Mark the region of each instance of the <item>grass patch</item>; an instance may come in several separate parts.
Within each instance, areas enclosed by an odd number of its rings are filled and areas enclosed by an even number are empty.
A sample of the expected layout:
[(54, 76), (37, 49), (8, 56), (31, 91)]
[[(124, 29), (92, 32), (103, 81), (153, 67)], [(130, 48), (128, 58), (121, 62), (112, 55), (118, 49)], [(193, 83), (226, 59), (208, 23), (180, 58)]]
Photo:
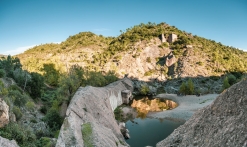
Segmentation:
[(92, 132), (92, 128), (90, 123), (86, 123), (82, 125), (82, 129), (81, 130), (84, 143), (84, 147), (93, 147), (93, 143)]

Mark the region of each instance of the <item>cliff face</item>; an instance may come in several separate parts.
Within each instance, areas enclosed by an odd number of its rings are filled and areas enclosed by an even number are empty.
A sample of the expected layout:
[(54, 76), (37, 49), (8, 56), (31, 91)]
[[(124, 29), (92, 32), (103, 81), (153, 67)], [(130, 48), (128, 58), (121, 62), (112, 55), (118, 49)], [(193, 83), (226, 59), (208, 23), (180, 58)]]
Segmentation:
[[(117, 106), (122, 104), (122, 100), (121, 91), (128, 89), (132, 91), (133, 89), (132, 83), (129, 79), (125, 78), (107, 86), (99, 88), (89, 86), (84, 88), (80, 87), (73, 97), (67, 110), (65, 119), (60, 131), (60, 133), (57, 142), (56, 147), (68, 147), (66, 146), (74, 147), (72, 146), (81, 147), (86, 146), (90, 144), (94, 146), (112, 146), (110, 147), (119, 146), (128, 146), (125, 142), (118, 125), (115, 119), (113, 111)], [(83, 128), (87, 127), (87, 129)]]
[(169, 146), (167, 147), (186, 146), (203, 146), (207, 147), (218, 146), (222, 146), (247, 147), (247, 114), (247, 80), (245, 79), (226, 90), (221, 94), (217, 98), (212, 104), (202, 109), (197, 112), (183, 125), (178, 128), (168, 137), (164, 140), (158, 143), (157, 146), (160, 147)]

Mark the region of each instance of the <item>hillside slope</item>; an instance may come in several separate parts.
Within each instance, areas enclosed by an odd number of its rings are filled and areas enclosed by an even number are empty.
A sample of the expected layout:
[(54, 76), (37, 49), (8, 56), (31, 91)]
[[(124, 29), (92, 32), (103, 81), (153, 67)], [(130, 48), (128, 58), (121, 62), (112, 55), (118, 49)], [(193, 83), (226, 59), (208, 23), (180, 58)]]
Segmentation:
[(246, 134), (247, 130), (247, 114), (246, 116), (247, 109), (246, 104), (247, 106), (247, 80), (245, 79), (240, 82), (234, 85), (220, 94), (212, 104), (198, 111), (183, 125), (178, 128), (169, 136), (164, 140), (158, 143), (156, 147), (161, 147), (194, 146), (203, 146), (207, 147), (218, 146), (240, 147), (247, 146), (247, 138)]
[(164, 80), (179, 77), (196, 77), (201, 76), (205, 77), (214, 76), (219, 76), (229, 72), (246, 72), (247, 64), (247, 53), (233, 47), (225, 46), (212, 40), (209, 40), (178, 29), (165, 23), (156, 24), (152, 23), (141, 24), (128, 29), (117, 37), (105, 37), (96, 35), (90, 32), (83, 32), (73, 36), (71, 36), (65, 41), (60, 44), (48, 44), (37, 46), (17, 56), (19, 57), (26, 70), (43, 73), (39, 70), (43, 68), (43, 64), (54, 63), (56, 68), (61, 72), (66, 72), (69, 67), (76, 64), (81, 66), (89, 70), (100, 71), (100, 72), (115, 71), (119, 77), (123, 77), (125, 74), (129, 74), (132, 78), (136, 78), (140, 80), (148, 81), (154, 79)]

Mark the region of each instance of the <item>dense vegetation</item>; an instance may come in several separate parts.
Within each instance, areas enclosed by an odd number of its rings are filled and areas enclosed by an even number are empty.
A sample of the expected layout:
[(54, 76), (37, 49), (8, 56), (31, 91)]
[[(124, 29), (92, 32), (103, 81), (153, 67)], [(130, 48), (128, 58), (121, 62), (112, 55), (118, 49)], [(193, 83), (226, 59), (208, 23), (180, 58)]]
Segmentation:
[[(100, 73), (93, 71), (88, 71), (77, 65), (75, 65), (69, 68), (68, 72), (61, 72), (55, 69), (54, 64), (44, 64), (42, 70), (44, 74), (42, 75), (38, 73), (25, 70), (23, 70), (19, 59), (16, 57), (7, 56), (0, 59), (0, 95), (10, 108), (9, 113), (13, 113), (16, 117), (16, 121), (13, 121), (4, 127), (0, 129), (0, 136), (10, 139), (16, 140), (20, 146), (26, 147), (30, 146), (34, 147), (47, 146), (54, 144), (50, 138), (57, 137), (63, 121), (63, 116), (61, 113), (61, 108), (62, 104), (68, 104), (79, 86), (85, 86), (89, 85), (96, 86), (104, 86), (118, 79), (113, 72)], [(28, 122), (30, 124), (45, 123), (46, 125), (45, 129), (37, 130), (28, 125), (27, 127), (24, 122)], [(43, 115), (42, 120), (35, 117), (37, 115)], [(28, 118), (28, 114), (35, 114), (31, 119)], [(38, 105), (42, 105), (38, 111), (37, 110)]]

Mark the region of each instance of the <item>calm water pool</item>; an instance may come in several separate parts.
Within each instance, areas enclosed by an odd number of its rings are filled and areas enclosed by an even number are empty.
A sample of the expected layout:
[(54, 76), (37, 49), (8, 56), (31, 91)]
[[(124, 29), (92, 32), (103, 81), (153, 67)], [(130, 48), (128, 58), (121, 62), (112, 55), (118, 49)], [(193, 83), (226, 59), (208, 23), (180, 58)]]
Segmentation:
[(130, 120), (126, 122), (126, 127), (130, 132), (129, 131), (130, 137), (131, 138), (125, 141), (132, 147), (140, 147), (151, 146), (155, 147), (158, 142), (164, 139), (173, 132), (174, 128), (175, 129), (184, 123), (185, 122), (176, 122), (164, 119), (160, 120), (162, 119), (147, 118), (143, 119), (139, 118), (136, 118), (132, 121), (130, 121)]

